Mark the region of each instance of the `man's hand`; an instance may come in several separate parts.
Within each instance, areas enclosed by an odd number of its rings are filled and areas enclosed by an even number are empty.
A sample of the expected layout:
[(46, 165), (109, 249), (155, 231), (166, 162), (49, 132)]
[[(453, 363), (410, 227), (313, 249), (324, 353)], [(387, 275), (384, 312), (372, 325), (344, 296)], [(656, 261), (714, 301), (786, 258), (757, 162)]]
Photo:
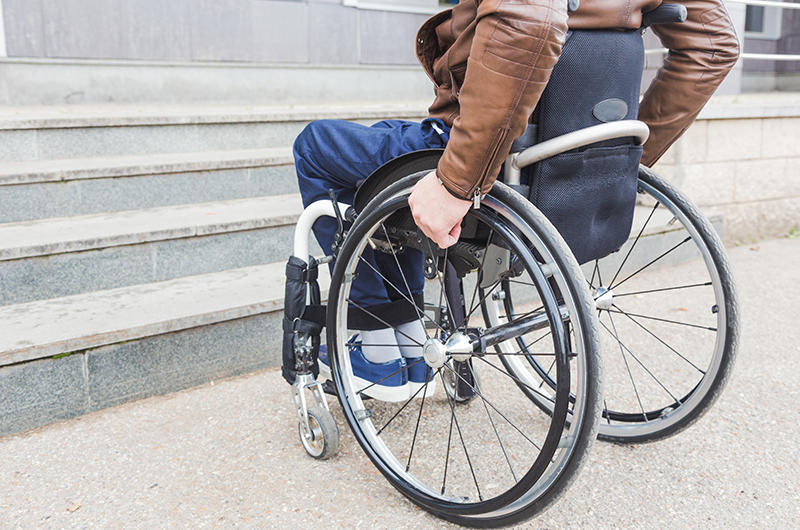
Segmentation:
[(409, 198), (409, 205), (412, 211), (415, 222), (422, 230), (424, 234), (434, 241), (441, 248), (446, 248), (454, 244), (458, 239), (461, 232), (461, 221), (471, 206), (473, 202), (455, 197), (439, 182), (435, 170), (420, 180), (414, 187)]

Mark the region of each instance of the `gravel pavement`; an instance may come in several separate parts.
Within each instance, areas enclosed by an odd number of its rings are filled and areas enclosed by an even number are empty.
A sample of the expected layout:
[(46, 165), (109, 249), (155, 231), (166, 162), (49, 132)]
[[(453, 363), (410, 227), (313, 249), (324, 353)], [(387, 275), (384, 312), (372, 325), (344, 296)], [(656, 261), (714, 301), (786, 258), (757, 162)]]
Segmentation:
[[(338, 456), (321, 463), (308, 457), (299, 442), (289, 389), (275, 369), (168, 395), (139, 401), (13, 436), (0, 439), (0, 529), (114, 529), (207, 528), (366, 529), (457, 528), (414, 507), (387, 483), (361, 452), (338, 413), (342, 438)], [(627, 446), (597, 443), (585, 468), (566, 495), (547, 512), (519, 528), (643, 529), (800, 528), (800, 341), (796, 337), (800, 315), (800, 239), (783, 238), (728, 249), (739, 285), (742, 314), (741, 344), (734, 374), (720, 401), (699, 423), (677, 436), (654, 444)]]

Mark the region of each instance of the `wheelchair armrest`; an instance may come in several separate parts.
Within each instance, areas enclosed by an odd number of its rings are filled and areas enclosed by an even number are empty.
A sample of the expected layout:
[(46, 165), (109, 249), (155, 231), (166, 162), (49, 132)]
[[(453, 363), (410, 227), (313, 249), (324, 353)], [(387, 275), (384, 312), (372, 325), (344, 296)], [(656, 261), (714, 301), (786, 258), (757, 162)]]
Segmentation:
[(536, 162), (567, 151), (602, 141), (617, 138), (632, 137), (636, 145), (642, 145), (647, 139), (649, 135), (649, 129), (645, 123), (635, 120), (624, 120), (620, 121), (601, 124), (569, 133), (535, 145), (517, 154), (512, 156), (512, 168), (517, 171)]

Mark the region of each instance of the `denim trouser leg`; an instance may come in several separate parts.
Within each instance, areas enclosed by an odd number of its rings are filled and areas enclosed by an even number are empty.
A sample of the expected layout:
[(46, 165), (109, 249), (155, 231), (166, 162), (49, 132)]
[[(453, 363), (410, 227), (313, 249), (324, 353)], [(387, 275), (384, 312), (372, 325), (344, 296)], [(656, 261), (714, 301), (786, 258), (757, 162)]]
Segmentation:
[[(357, 186), (381, 165), (398, 156), (414, 150), (442, 147), (446, 145), (449, 130), (441, 121), (429, 119), (420, 123), (392, 120), (381, 121), (370, 127), (338, 120), (322, 120), (310, 123), (298, 137), (294, 145), (294, 155), (299, 185), (304, 207), (319, 200), (329, 200), (328, 190), (332, 189), (341, 203), (352, 204)], [(388, 287), (381, 277), (371, 267), (380, 272), (388, 282), (406, 294), (406, 281), (413, 294), (421, 293), (424, 285), (420, 252), (410, 249), (397, 256), (405, 273), (405, 280), (400, 276), (394, 256), (372, 251), (368, 247), (362, 256), (371, 266), (360, 263), (357, 269), (360, 278), (352, 285), (350, 296), (352, 301), (364, 307), (377, 305), (399, 299), (400, 295), (394, 287)], [(331, 247), (337, 227), (336, 219), (322, 216), (313, 228), (317, 240), (326, 253)]]

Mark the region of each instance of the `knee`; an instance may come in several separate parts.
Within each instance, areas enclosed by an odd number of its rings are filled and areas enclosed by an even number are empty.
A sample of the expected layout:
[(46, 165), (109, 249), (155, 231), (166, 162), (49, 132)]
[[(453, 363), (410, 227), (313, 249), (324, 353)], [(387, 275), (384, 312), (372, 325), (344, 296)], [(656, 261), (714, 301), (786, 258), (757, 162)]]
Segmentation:
[(325, 144), (325, 138), (329, 137), (333, 120), (319, 120), (309, 123), (297, 137), (293, 145), (293, 151), (296, 159), (305, 157), (309, 154), (317, 153)]

